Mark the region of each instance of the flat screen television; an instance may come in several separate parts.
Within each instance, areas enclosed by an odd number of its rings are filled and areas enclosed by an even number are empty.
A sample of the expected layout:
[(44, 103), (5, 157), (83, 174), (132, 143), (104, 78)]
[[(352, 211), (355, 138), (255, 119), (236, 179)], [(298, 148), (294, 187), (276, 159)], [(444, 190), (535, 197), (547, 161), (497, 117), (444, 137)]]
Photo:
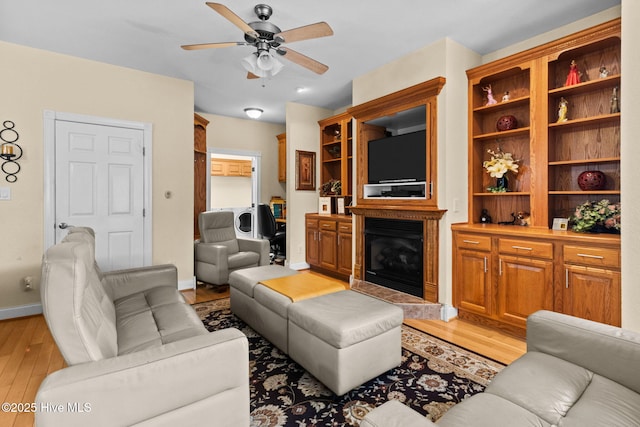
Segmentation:
[(426, 182), (426, 130), (414, 132), (368, 141), (368, 184), (400, 182)]

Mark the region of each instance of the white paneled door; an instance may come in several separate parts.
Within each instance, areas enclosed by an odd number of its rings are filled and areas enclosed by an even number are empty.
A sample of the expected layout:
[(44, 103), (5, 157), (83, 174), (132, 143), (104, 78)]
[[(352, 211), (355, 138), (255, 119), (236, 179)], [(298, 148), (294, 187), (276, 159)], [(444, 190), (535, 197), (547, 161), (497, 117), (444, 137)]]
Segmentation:
[(96, 261), (104, 271), (142, 266), (144, 259), (144, 185), (143, 130), (57, 120), (55, 124), (55, 191), (56, 243), (66, 235), (67, 226), (88, 226), (96, 231)]

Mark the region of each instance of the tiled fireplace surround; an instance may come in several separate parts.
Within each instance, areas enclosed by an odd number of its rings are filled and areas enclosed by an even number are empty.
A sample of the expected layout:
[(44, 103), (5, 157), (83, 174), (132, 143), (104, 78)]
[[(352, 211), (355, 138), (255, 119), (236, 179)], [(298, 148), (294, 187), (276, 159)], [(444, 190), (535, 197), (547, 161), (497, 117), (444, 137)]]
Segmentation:
[[(405, 312), (405, 318), (440, 319), (441, 304), (438, 304), (439, 223), (445, 211), (436, 209), (427, 210), (423, 207), (411, 206), (361, 207), (355, 206), (350, 209), (355, 216), (356, 251), (353, 272), (353, 281), (352, 288), (367, 294), (383, 299), (401, 306)], [(424, 285), (424, 299), (365, 281), (365, 240), (364, 235), (365, 221), (367, 217), (372, 218), (398, 219), (419, 221), (423, 221), (424, 245), (423, 251)]]

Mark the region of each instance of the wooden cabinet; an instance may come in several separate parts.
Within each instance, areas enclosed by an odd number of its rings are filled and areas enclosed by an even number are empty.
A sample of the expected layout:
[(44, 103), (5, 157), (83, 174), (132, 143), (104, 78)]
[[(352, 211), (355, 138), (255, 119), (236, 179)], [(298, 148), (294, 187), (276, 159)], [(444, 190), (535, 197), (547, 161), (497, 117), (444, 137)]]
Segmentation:
[(352, 271), (352, 240), (351, 217), (343, 215), (328, 215), (306, 214), (306, 259), (312, 269), (318, 269), (323, 272), (335, 275), (342, 278), (348, 278)]
[(320, 249), (319, 246), (318, 223), (319, 223), (318, 219), (308, 218), (306, 220), (305, 236), (306, 234), (306, 258), (307, 262), (311, 265), (319, 265), (320, 261), (319, 254)]
[(524, 334), (527, 315), (542, 309), (560, 312), (588, 319), (619, 326), (621, 305), (620, 295), (620, 240), (618, 235), (598, 234), (581, 235), (577, 233), (535, 229), (531, 227), (508, 226), (492, 224), (482, 225), (454, 224), (452, 228), (454, 241), (453, 303), (458, 310), (459, 317), (479, 323), (501, 328), (520, 335)]
[(209, 121), (197, 114), (194, 114), (194, 238), (197, 239), (201, 236), (199, 234), (198, 219), (199, 213), (207, 210), (206, 202), (207, 172), (208, 157), (206, 139), (206, 129)]
[[(596, 202), (607, 198), (612, 203), (620, 202), (620, 113), (616, 105), (620, 82), (620, 20), (616, 19), (547, 44), (468, 70), (469, 114), (468, 164), (469, 168), (469, 222), (453, 225), (454, 236), (464, 235), (469, 240), (491, 236), (489, 272), (481, 273), (481, 261), (486, 253), (466, 246), (456, 237), (454, 251), (454, 302), (461, 316), (523, 333), (527, 316), (537, 309), (548, 309), (606, 323), (620, 325), (620, 235), (602, 235), (551, 230), (554, 218), (570, 218), (577, 206), (588, 200)], [(491, 192), (496, 183), (482, 164), (491, 159), (491, 152), (510, 152), (519, 162), (518, 174), (508, 173), (509, 184), (507, 192)], [(578, 178), (583, 171), (601, 171), (606, 178), (603, 188), (581, 188)], [(520, 213), (526, 213), (528, 226), (485, 224), (480, 219), (484, 210), (497, 222), (510, 222)], [(581, 75), (581, 83), (566, 85), (567, 76), (573, 60)], [(480, 279), (474, 283), (474, 277), (488, 277), (488, 285)], [(517, 125), (504, 127), (515, 118)], [(560, 111), (560, 103), (568, 107)], [(493, 100), (487, 95), (490, 88)]]
[(491, 301), (492, 284), (491, 264), (491, 237), (459, 233), (455, 238), (457, 250), (455, 256), (456, 268), (454, 272), (454, 280), (458, 285), (454, 298), (456, 306), (474, 313), (482, 315), (488, 315), (492, 312)]
[(277, 135), (278, 147), (278, 182), (286, 182), (286, 133)]
[(563, 249), (564, 271), (565, 272), (562, 309), (564, 313), (597, 321), (617, 326), (621, 326), (621, 291), (620, 256), (619, 250), (612, 248), (585, 247), (570, 245), (565, 245)]
[(502, 236), (495, 234), (478, 234), (465, 232), (454, 232), (454, 302), (462, 318), (468, 315), (475, 320), (494, 325), (499, 323), (505, 328), (521, 333), (526, 324), (526, 316), (540, 309), (553, 310), (553, 286), (554, 282), (553, 255), (553, 245), (547, 242)]
[(211, 176), (243, 177), (251, 177), (252, 173), (252, 162), (249, 160), (224, 159), (218, 158), (211, 158)]
[(352, 274), (352, 222), (338, 222), (337, 246), (338, 250), (337, 255), (337, 271), (348, 276)]

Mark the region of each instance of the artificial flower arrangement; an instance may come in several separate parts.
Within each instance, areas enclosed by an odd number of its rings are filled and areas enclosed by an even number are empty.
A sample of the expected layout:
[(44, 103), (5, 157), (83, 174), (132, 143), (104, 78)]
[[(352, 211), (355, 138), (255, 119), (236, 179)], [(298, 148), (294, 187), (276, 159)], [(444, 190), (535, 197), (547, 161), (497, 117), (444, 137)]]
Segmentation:
[(341, 181), (339, 180), (332, 179), (327, 182), (323, 183), (320, 188), (320, 196), (333, 195), (337, 195), (341, 194)]
[(574, 214), (571, 216), (570, 221), (573, 231), (580, 232), (602, 232), (619, 233), (621, 229), (621, 207), (620, 203), (611, 203), (608, 199), (604, 199), (598, 202), (588, 201), (576, 207)]
[(507, 187), (506, 179), (505, 175), (509, 172), (518, 173), (519, 166), (517, 163), (521, 160), (517, 159), (514, 159), (512, 153), (502, 151), (499, 147), (496, 151), (489, 149), (486, 151), (491, 155), (491, 159), (483, 162), (483, 166), (489, 175), (498, 179), (498, 185), (489, 187), (486, 189), (490, 192), (507, 192)]

